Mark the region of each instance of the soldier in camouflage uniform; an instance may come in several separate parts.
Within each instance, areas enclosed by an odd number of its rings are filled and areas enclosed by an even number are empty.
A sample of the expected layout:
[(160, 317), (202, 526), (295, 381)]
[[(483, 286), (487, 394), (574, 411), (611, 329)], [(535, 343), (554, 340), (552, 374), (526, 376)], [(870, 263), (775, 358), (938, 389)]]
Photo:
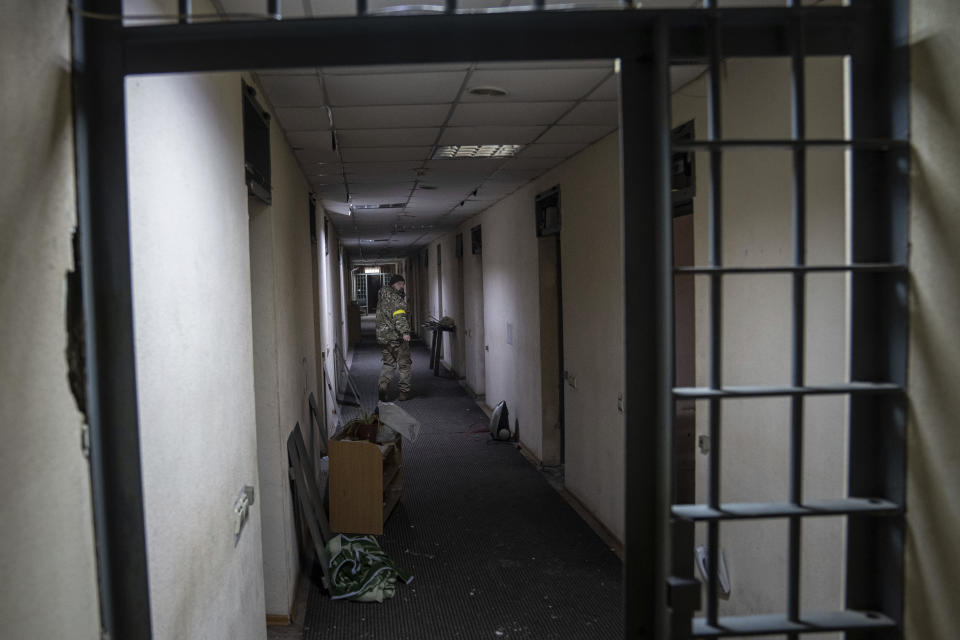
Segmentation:
[(404, 402), (410, 395), (411, 368), (412, 364), (410, 353), (410, 328), (405, 299), (402, 293), (406, 284), (402, 275), (394, 274), (389, 281), (389, 286), (381, 287), (379, 291), (376, 318), (376, 333), (378, 342), (382, 347), (383, 364), (378, 383), (378, 394), (381, 401), (385, 400), (390, 380), (395, 367), (398, 371), (398, 385), (400, 393), (396, 400)]

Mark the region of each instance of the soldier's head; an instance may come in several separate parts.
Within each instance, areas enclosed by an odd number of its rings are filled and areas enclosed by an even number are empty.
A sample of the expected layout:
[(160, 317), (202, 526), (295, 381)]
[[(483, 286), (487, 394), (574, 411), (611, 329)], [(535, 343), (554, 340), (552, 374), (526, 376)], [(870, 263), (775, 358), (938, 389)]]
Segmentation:
[(389, 280), (389, 285), (398, 291), (404, 290), (405, 285), (405, 280), (403, 276), (399, 274), (393, 274)]

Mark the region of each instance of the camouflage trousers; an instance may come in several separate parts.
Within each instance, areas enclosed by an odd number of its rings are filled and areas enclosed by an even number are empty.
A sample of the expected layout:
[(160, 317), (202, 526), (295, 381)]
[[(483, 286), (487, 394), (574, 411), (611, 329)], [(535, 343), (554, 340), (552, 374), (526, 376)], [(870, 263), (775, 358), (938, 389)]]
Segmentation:
[(383, 363), (378, 382), (379, 387), (387, 387), (396, 368), (398, 372), (398, 387), (401, 392), (409, 392), (411, 388), (411, 368), (412, 364), (409, 341), (397, 341), (382, 346), (382, 359)]

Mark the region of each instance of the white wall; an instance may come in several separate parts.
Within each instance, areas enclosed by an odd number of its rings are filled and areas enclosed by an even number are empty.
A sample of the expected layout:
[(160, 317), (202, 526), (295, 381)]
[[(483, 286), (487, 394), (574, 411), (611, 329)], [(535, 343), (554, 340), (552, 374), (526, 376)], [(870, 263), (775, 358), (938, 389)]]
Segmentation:
[[(439, 309), (438, 319), (447, 316), (453, 318), (459, 332), (463, 324), (463, 313), (459, 295), (460, 285), (458, 275), (458, 259), (456, 255), (456, 234), (445, 235), (437, 244), (440, 244), (442, 257), (442, 305)], [(455, 334), (448, 332), (443, 332), (443, 356), (442, 361), (445, 367), (462, 376), (462, 366), (463, 356), (459, 352), (458, 342)]]
[(132, 77), (126, 85), (133, 290), (145, 516), (153, 628), (155, 638), (222, 637), (257, 639), (265, 635), (260, 515), (263, 499), (256, 500), (242, 536), (235, 547), (231, 510), (244, 485), (258, 486), (247, 203), (243, 178), (240, 82), (238, 74)]
[(912, 62), (911, 135), (913, 146), (911, 177), (912, 202), (911, 249), (912, 294), (910, 324), (911, 334), (908, 390), (911, 403), (908, 432), (907, 489), (906, 638), (952, 638), (960, 626), (960, 554), (956, 553), (955, 537), (960, 525), (957, 489), (960, 485), (960, 433), (957, 428), (960, 411), (960, 341), (956, 338), (960, 319), (960, 302), (956, 293), (960, 290), (960, 164), (956, 145), (960, 132), (960, 92), (956, 80), (960, 73), (960, 57), (956, 54), (960, 37), (960, 13), (954, 0), (912, 0), (911, 5)]
[[(322, 331), (322, 349), (325, 369), (329, 384), (336, 390), (337, 372), (336, 368), (335, 347), (339, 346), (345, 356), (347, 347), (341, 342), (346, 318), (346, 311), (341, 306), (343, 299), (341, 293), (340, 250), (339, 237), (332, 221), (323, 226), (324, 215), (322, 207), (318, 206), (317, 217), (319, 243), (318, 248), (320, 275)], [(337, 423), (336, 405), (335, 398), (330, 395), (330, 391), (321, 388), (320, 392), (327, 393), (327, 410), (328, 430), (332, 433)]]
[(287, 440), (295, 424), (299, 423), (308, 446), (317, 436), (311, 434), (308, 398), (310, 392), (319, 393), (316, 379), (313, 301), (313, 261), (310, 241), (308, 187), (275, 119), (271, 119), (270, 141), (272, 202), (268, 205), (249, 197), (250, 235), (258, 452), (263, 533), (263, 554), (266, 613), (273, 616), (289, 615), (293, 605), (299, 566), (293, 506), (288, 473)]
[[(763, 266), (793, 263), (791, 232), (792, 175), (790, 151), (727, 152), (723, 167), (723, 260), (726, 265)], [(723, 385), (790, 384), (791, 288), (789, 275), (725, 277), (723, 311)], [(722, 406), (721, 500), (725, 502), (789, 500), (789, 399), (725, 401)], [(730, 615), (784, 610), (786, 577), (786, 524), (778, 521), (723, 524), (720, 539), (734, 585), (730, 600), (721, 602), (721, 613)], [(790, 137), (789, 60), (727, 60), (723, 76), (723, 136), (734, 139)], [(846, 279), (838, 274), (808, 278), (806, 383), (842, 382), (847, 379)], [(804, 496), (809, 499), (844, 497), (846, 484), (846, 401), (842, 398), (824, 397), (805, 401)], [(808, 164), (808, 263), (841, 264), (846, 261), (845, 244), (844, 164), (841, 151), (811, 152)], [(804, 521), (803, 535), (802, 608), (810, 610), (842, 609), (844, 521), (837, 518)], [(807, 112), (809, 137), (843, 137), (843, 78), (840, 60), (813, 59), (807, 62)], [(696, 154), (697, 194), (695, 201), (695, 252), (697, 264), (708, 264), (709, 155)], [(674, 126), (694, 118), (697, 137), (706, 137), (705, 78), (701, 78), (673, 95)], [(697, 385), (709, 385), (709, 282), (696, 279)], [(706, 501), (708, 482), (707, 456), (697, 454), (696, 490), (698, 503)], [(708, 434), (706, 402), (697, 404), (697, 434)], [(698, 543), (703, 543), (704, 531), (698, 531)]]
[(65, 276), (73, 267), (71, 233), (76, 224), (75, 172), (70, 91), (70, 20), (63, 3), (5, 3), (0, 28), (0, 76), (4, 79), (0, 102), (0, 146), (4, 151), (4, 179), (0, 184), (0, 429), (3, 439), (0, 455), (0, 570), (4, 586), (0, 592), (0, 638), (99, 638), (99, 611), (88, 463), (80, 450), (82, 418), (70, 393), (66, 359)]

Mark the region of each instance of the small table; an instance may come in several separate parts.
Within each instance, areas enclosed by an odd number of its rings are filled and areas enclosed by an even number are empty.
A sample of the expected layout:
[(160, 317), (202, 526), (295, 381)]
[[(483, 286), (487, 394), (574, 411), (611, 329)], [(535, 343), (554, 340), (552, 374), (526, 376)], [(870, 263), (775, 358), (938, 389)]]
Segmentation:
[(430, 327), (433, 331), (430, 361), (430, 368), (433, 369), (435, 376), (439, 376), (440, 362), (442, 354), (442, 336), (443, 332), (449, 332), (455, 335), (456, 329), (455, 325), (449, 327), (437, 325), (437, 326)]

